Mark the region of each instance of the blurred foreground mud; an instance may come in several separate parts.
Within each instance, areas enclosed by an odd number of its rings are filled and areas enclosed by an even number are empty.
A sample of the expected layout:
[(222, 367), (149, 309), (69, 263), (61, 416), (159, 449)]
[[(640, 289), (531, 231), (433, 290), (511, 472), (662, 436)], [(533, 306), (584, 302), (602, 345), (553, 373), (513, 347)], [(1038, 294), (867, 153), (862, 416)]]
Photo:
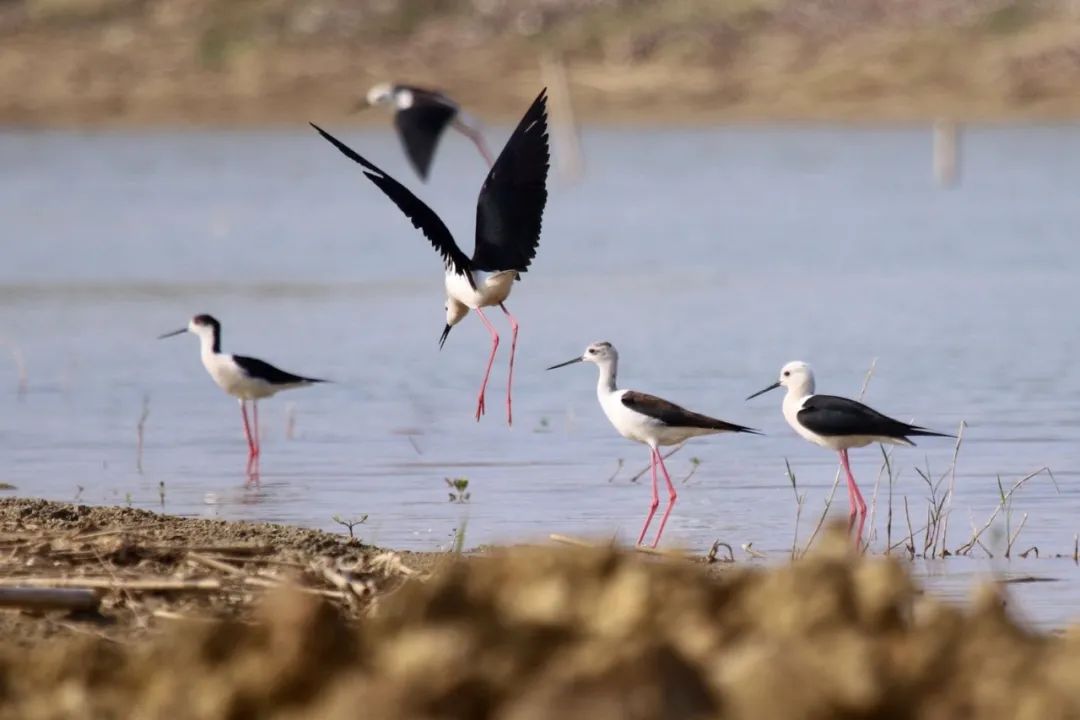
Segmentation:
[(965, 610), (922, 596), (901, 564), (882, 558), (852, 559), (842, 541), (831, 541), (812, 557), (775, 569), (708, 566), (605, 549), (516, 547), (427, 567), (385, 588), (363, 611), (295, 587), (264, 593), (252, 613), (224, 620), (177, 619), (159, 633), (115, 639), (75, 634), (0, 648), (0, 718), (504, 718), (510, 720), (652, 718), (1080, 718), (1080, 638), (1043, 636), (1023, 630), (1006, 615), (1000, 595), (985, 591)]

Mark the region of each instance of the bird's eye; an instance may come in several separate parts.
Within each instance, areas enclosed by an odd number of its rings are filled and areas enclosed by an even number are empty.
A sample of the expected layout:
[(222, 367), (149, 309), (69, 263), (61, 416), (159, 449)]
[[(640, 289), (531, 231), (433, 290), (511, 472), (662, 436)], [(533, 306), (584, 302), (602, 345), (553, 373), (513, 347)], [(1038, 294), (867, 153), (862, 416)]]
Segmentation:
[(593, 348), (589, 348), (588, 351), (589, 354), (595, 354), (596, 352), (597, 351)]
[(791, 372), (789, 371), (784, 371), (783, 374), (784, 377), (786, 377), (790, 376)]

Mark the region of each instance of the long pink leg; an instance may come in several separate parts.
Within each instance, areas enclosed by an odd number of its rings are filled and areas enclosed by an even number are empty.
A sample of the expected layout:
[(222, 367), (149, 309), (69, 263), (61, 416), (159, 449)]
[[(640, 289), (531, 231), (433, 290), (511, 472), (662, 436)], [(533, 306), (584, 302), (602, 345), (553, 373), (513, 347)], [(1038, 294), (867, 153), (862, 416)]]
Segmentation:
[(636, 544), (641, 545), (653, 517), (659, 505), (658, 495), (657, 460), (658, 454), (656, 450), (650, 447), (650, 464), (652, 483), (652, 497), (649, 511)]
[(669, 496), (669, 503), (661, 519), (657, 535), (653, 542), (652, 547), (656, 548), (660, 540), (669, 516), (677, 499), (677, 493), (664, 463), (661, 453), (657, 450), (656, 453), (657, 460), (662, 471), (667, 485)]
[(492, 324), (486, 317), (480, 308), (476, 308), (476, 312), (488, 330), (492, 337), (492, 345), (489, 358), (478, 397), (478, 404), (476, 414), (476, 420), (479, 421), (480, 417), (485, 411), (485, 396), (486, 388), (495, 357), (499, 344), (499, 337), (495, 328)]
[(849, 530), (857, 514), (859, 519), (858, 531), (856, 536), (857, 542), (861, 543), (862, 536), (867, 512), (867, 507), (862, 495), (858, 488), (850, 468), (847, 449), (839, 451), (840, 455), (841, 463), (846, 474), (849, 490), (851, 497), (850, 503)]
[(494, 158), (488, 149), (480, 131), (457, 120), (453, 125), (456, 129), (472, 141), (477, 148), (489, 167), (492, 167), (494, 163)]
[(253, 435), (255, 443), (255, 453), (256, 457), (261, 456), (261, 437), (259, 429), (258, 408), (257, 400), (252, 402), (253, 414)]
[(245, 436), (249, 446), (249, 458), (254, 457), (256, 453), (256, 448), (252, 438), (252, 435), (247, 412), (246, 401), (242, 400), (240, 402), (242, 415), (243, 425)]
[(508, 425), (512, 425), (512, 386), (514, 362), (519, 326), (515, 318), (507, 309), (504, 304), (500, 303), (500, 307), (508, 318), (511, 325), (512, 333), (512, 340), (510, 352), (509, 369), (507, 388), (507, 411)]

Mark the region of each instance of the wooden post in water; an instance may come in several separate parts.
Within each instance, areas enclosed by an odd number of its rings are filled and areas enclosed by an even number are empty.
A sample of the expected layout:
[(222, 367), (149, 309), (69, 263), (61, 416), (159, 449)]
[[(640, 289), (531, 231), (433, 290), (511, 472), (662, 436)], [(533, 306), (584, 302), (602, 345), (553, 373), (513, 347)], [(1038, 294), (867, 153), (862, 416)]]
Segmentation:
[(953, 187), (959, 183), (960, 175), (960, 129), (959, 124), (944, 118), (940, 118), (933, 124), (933, 166), (935, 178), (940, 187)]
[(552, 137), (555, 148), (556, 167), (564, 182), (573, 183), (580, 179), (583, 173), (583, 163), (577, 126), (574, 114), (568, 76), (565, 65), (560, 55), (552, 51), (546, 51), (541, 58), (541, 74), (544, 85), (549, 88), (549, 94), (551, 102)]

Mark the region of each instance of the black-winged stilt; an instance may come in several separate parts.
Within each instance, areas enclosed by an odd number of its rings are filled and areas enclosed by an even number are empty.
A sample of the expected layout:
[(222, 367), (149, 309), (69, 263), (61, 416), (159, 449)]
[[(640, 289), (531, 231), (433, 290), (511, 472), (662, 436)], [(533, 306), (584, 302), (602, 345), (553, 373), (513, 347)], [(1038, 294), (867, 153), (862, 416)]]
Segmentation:
[(599, 367), (597, 394), (601, 406), (612, 425), (624, 437), (649, 446), (652, 487), (652, 497), (649, 510), (637, 542), (641, 544), (659, 504), (657, 466), (662, 470), (669, 493), (669, 503), (661, 519), (657, 534), (652, 545), (656, 548), (677, 498), (677, 494), (658, 447), (678, 444), (693, 437), (724, 432), (760, 433), (753, 429), (692, 412), (666, 400), (648, 394), (617, 388), (618, 352), (609, 342), (597, 342), (588, 346), (582, 356), (550, 367), (550, 370), (581, 362), (592, 362)]
[[(249, 472), (260, 454), (257, 401), (282, 391), (328, 381), (300, 376), (282, 370), (257, 358), (221, 353), (221, 326), (218, 320), (208, 314), (201, 314), (192, 318), (186, 327), (161, 335), (159, 340), (188, 332), (196, 334), (200, 338), (202, 363), (216, 384), (227, 393), (240, 401), (245, 436), (249, 446), (248, 468)], [(249, 400), (252, 405), (254, 420), (254, 429), (250, 426), (246, 404)]]
[(859, 522), (857, 538), (861, 539), (867, 511), (866, 504), (850, 469), (847, 450), (877, 443), (913, 446), (910, 436), (954, 437), (947, 434), (904, 423), (888, 417), (858, 401), (842, 397), (814, 394), (815, 380), (811, 367), (806, 362), (792, 361), (782, 367), (778, 381), (749, 396), (748, 400), (780, 387), (788, 388), (782, 403), (782, 412), (788, 424), (803, 438), (815, 444), (838, 452), (846, 477), (849, 499), (849, 533), (857, 515)]
[(441, 350), (452, 328), (473, 308), (491, 335), (492, 346), (478, 397), (476, 420), (485, 412), (485, 391), (499, 342), (499, 334), (482, 311), (482, 307), (499, 306), (509, 319), (512, 335), (507, 391), (507, 424), (512, 424), (511, 390), (518, 329), (517, 321), (504, 304), (512, 288), (513, 281), (526, 271), (536, 253), (547, 196), (546, 183), (549, 165), (549, 155), (545, 91), (541, 91), (520, 122), (488, 174), (478, 197), (474, 252), (471, 258), (464, 254), (438, 215), (401, 184), (337, 139), (316, 125), (311, 125), (341, 152), (364, 168), (364, 175), (383, 191), (427, 238), (445, 260), (446, 324), (438, 342)]
[(372, 87), (356, 109), (378, 106), (391, 106), (394, 110), (394, 123), (406, 153), (413, 167), (422, 180), (426, 180), (437, 145), (447, 127), (452, 127), (473, 142), (489, 166), (493, 164), (492, 156), (485, 143), (479, 122), (462, 111), (458, 104), (442, 92), (405, 85), (389, 83), (379, 83)]

